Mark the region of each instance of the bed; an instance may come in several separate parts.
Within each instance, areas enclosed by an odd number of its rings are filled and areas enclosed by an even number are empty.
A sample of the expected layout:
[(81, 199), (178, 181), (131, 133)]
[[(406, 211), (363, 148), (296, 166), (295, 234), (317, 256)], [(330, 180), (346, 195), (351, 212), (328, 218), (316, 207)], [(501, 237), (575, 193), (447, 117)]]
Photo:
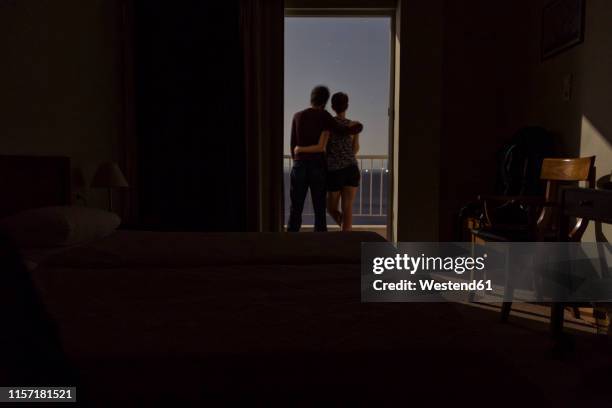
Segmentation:
[[(204, 358), (245, 354), (311, 352), (332, 349), (348, 335), (315, 337), (325, 323), (322, 314), (332, 313), (334, 325), (346, 317), (341, 305), (359, 300), (360, 242), (384, 240), (375, 233), (294, 234), (274, 233), (217, 233), (130, 231), (119, 230), (102, 239), (77, 246), (42, 251), (47, 255), (35, 259), (39, 264), (31, 273), (48, 313), (57, 323), (63, 347), (80, 372), (83, 383), (90, 389), (106, 375), (117, 376), (130, 367), (139, 367), (137, 377), (151, 372), (138, 365), (162, 361), (180, 371), (187, 360), (192, 363)], [(0, 156), (1, 173), (20, 177), (1, 177), (0, 185), (5, 197), (0, 208), (0, 218), (31, 208), (70, 204), (70, 160), (65, 157)], [(144, 398), (145, 390), (119, 391), (124, 399), (129, 393)], [(180, 379), (198, 379), (187, 371)], [(154, 369), (155, 377), (171, 380)], [(229, 382), (218, 391), (227, 393)], [(140, 382), (148, 389), (152, 380)], [(322, 300), (325, 308), (315, 307)], [(115, 364), (122, 361), (122, 370)], [(98, 367), (106, 367), (111, 373)]]
[[(475, 358), (475, 350), (469, 345), (460, 353), (452, 338), (465, 330), (464, 317), (452, 304), (360, 304), (360, 243), (384, 240), (375, 233), (201, 233), (134, 231), (118, 231), (108, 237), (50, 254), (31, 273), (45, 308), (57, 326), (62, 347), (77, 372), (80, 399), (97, 406), (168, 404), (237, 403), (370, 404), (402, 399), (406, 383), (428, 395), (428, 402), (453, 400), (454, 393), (464, 392), (451, 373), (441, 372), (435, 367), (448, 365), (464, 367), (465, 376), (486, 370), (486, 360)], [(19, 166), (43, 166), (46, 170), (27, 173), (46, 177), (45, 188), (20, 194), (19, 183), (10, 185), (13, 202), (5, 207), (9, 213), (37, 205), (66, 204), (70, 193), (66, 158), (24, 158), (16, 160), (1, 157), (0, 163), (20, 175)], [(506, 383), (522, 381), (510, 367), (495, 378), (481, 380), (481, 386), (493, 395)], [(435, 392), (439, 382), (445, 383), (448, 394)]]

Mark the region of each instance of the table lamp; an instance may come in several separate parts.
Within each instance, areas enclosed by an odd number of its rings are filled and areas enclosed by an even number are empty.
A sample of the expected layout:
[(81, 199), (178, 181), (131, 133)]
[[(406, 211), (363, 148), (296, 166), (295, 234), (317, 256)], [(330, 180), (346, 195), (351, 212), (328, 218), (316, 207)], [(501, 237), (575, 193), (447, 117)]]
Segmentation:
[(125, 188), (129, 187), (128, 183), (117, 163), (113, 162), (107, 162), (100, 164), (92, 180), (91, 186), (98, 188), (108, 188), (108, 207), (109, 211), (113, 211), (112, 190), (118, 188)]

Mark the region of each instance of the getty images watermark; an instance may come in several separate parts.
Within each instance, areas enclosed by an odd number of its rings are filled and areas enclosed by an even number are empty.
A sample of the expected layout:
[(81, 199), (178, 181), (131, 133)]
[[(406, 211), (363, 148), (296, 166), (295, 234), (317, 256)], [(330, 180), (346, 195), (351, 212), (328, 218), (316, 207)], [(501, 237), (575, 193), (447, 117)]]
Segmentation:
[(612, 301), (612, 280), (609, 275), (612, 258), (609, 245), (597, 243), (493, 243), (482, 244), (461, 243), (362, 243), (362, 259), (361, 298), (363, 302), (418, 302), (471, 301), (475, 300), (494, 302), (508, 301), (521, 302), (543, 301), (556, 302), (581, 301), (586, 302), (601, 302)]

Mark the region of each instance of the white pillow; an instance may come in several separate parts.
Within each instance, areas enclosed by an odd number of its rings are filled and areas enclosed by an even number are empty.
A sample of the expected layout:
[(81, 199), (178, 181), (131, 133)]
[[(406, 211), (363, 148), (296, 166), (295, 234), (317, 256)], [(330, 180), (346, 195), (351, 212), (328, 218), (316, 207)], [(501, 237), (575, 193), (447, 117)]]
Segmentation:
[(44, 248), (69, 246), (91, 241), (110, 235), (119, 225), (121, 221), (119, 216), (111, 212), (93, 208), (74, 206), (59, 206), (55, 207), (46, 207), (24, 211), (0, 220), (0, 228), (4, 229), (15, 241), (20, 248)]

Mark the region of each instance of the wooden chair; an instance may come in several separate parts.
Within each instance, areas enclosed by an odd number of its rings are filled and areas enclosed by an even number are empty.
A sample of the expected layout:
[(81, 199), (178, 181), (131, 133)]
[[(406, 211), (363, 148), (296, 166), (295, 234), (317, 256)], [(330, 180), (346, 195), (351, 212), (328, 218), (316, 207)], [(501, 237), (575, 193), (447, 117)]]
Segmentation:
[[(595, 188), (595, 169), (594, 164), (595, 156), (582, 158), (548, 158), (543, 161), (540, 177), (546, 184), (545, 197), (533, 196), (503, 196), (483, 195), (479, 196), (483, 209), (483, 227), (472, 230), (472, 241), (497, 242), (527, 242), (548, 240), (557, 241), (558, 218), (559, 192), (559, 187), (565, 183), (575, 183), (583, 181), (587, 183), (587, 188)], [(496, 221), (493, 211), (495, 202), (505, 205), (513, 204), (525, 210), (527, 220), (523, 223), (514, 223), (510, 224)], [(578, 219), (569, 232), (572, 241), (580, 241), (587, 224)]]
[[(540, 175), (540, 179), (546, 182), (545, 197), (529, 196), (502, 196), (480, 195), (479, 199), (483, 205), (484, 212), (483, 227), (471, 230), (473, 243), (498, 242), (517, 242), (558, 241), (559, 223), (560, 186), (569, 183), (577, 183), (583, 181), (587, 183), (587, 187), (591, 188), (595, 187), (595, 156), (582, 158), (550, 158), (544, 159)], [(492, 213), (492, 202), (514, 205), (517, 208), (523, 209), (526, 215), (526, 222), (515, 224), (497, 223)], [(567, 236), (563, 238), (568, 241), (579, 242), (587, 226), (588, 221), (577, 218), (570, 227), (566, 228)], [(506, 322), (511, 310), (513, 288), (506, 285), (501, 315), (501, 320)]]

